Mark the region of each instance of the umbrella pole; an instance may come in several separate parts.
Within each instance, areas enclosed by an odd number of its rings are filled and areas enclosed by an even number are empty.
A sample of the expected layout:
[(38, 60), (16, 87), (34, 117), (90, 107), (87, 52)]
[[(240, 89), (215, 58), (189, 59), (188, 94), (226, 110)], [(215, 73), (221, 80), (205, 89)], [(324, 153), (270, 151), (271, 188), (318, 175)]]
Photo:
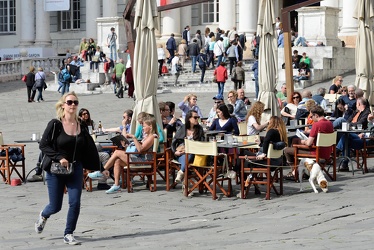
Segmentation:
[(294, 92), (293, 75), (292, 63), (291, 40), (291, 33), (288, 31), (283, 33), (284, 35), (284, 49), (285, 69), (286, 82), (287, 94), (287, 101), (288, 103), (292, 103), (292, 93)]

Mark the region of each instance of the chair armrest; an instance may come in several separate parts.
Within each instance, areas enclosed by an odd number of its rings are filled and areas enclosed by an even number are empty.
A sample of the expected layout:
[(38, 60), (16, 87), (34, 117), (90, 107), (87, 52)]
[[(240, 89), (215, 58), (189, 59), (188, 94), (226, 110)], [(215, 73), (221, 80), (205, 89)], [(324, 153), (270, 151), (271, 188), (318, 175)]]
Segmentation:
[(310, 146), (299, 144), (293, 144), (292, 146), (297, 149), (307, 149), (307, 150), (313, 147), (314, 146)]
[(1, 146), (6, 147), (19, 147), (23, 148), (27, 145), (25, 144), (5, 144)]

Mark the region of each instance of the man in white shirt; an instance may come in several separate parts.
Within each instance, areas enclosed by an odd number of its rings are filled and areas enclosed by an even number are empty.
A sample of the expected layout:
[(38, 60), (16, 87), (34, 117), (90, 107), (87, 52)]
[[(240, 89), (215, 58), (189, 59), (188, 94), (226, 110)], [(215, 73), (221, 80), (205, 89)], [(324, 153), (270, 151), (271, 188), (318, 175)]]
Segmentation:
[(223, 55), (224, 57), (224, 52), (223, 39), (221, 36), (218, 41), (215, 43), (214, 48), (214, 55), (217, 57), (218, 61), (217, 59), (216, 69), (219, 66), (222, 61)]

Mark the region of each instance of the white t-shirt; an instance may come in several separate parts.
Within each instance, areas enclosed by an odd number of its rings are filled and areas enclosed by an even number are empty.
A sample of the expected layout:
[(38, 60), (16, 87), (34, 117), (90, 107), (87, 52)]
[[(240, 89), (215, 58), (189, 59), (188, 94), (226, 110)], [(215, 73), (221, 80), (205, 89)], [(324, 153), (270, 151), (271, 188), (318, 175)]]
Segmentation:
[(257, 123), (257, 122), (254, 116), (252, 115), (248, 118), (247, 123), (247, 135), (255, 135), (259, 133), (259, 131), (254, 128), (253, 125), (253, 124)]

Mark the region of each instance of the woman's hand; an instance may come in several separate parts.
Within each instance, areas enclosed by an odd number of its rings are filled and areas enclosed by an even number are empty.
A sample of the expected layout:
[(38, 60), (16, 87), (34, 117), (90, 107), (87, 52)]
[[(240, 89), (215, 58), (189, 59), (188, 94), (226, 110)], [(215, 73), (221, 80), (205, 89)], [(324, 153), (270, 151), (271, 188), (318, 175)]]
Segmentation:
[(110, 178), (110, 172), (108, 170), (104, 170), (103, 172), (102, 170), (102, 174), (108, 178), (109, 176)]
[(178, 150), (173, 154), (176, 156), (180, 156), (184, 154), (184, 151), (180, 151)]
[(68, 160), (67, 160), (64, 158), (60, 160), (60, 164), (64, 167), (68, 168), (69, 164)]

